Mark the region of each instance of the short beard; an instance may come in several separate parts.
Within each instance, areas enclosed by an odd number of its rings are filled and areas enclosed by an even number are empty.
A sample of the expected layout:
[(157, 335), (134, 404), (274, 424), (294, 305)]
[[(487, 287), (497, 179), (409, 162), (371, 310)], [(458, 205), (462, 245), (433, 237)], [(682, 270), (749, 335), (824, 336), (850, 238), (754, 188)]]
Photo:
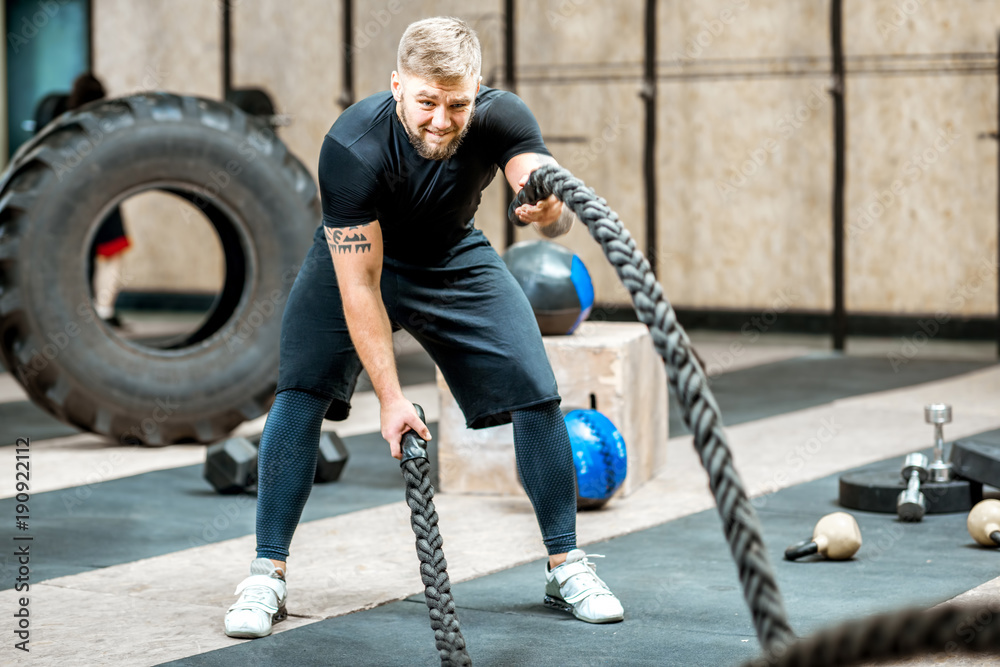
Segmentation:
[(433, 147), (418, 136), (411, 133), (405, 109), (405, 105), (401, 100), (399, 107), (402, 123), (410, 143), (420, 156), (425, 159), (439, 161), (447, 160), (455, 155), (472, 125), (476, 110), (473, 106), (467, 123), (459, 135), (443, 147)]

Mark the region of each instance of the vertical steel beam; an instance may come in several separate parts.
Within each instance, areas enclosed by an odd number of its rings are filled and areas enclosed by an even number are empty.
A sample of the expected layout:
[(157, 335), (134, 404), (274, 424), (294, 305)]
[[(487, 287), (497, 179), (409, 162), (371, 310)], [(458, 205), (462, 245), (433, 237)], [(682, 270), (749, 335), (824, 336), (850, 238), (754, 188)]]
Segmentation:
[(87, 0), (85, 10), (85, 15), (88, 44), (87, 49), (87, 71), (93, 73), (95, 65), (94, 60), (94, 36), (93, 5), (96, 0)]
[(831, 92), (834, 104), (834, 168), (832, 212), (833, 220), (833, 293), (834, 299), (832, 329), (834, 350), (844, 351), (847, 332), (847, 322), (845, 302), (844, 195), (845, 185), (846, 137), (845, 87), (845, 74), (842, 26), (842, 0), (831, 0), (830, 31), (832, 56), (833, 84)]
[(227, 98), (229, 93), (232, 89), (232, 27), (231, 0), (222, 0), (222, 77), (223, 99)]
[(353, 104), (355, 95), (354, 84), (354, 60), (353, 23), (353, 0), (343, 0), (342, 15), (342, 34), (344, 46), (344, 54), (342, 76), (342, 89), (338, 101), (341, 108), (345, 109)]
[[(515, 0), (504, 0), (504, 79), (506, 89), (512, 92), (516, 92), (515, 56), (515, 17), (516, 4)], [(515, 230), (514, 225), (508, 218), (507, 213), (509, 205), (513, 200), (514, 194), (512, 188), (507, 184), (504, 189), (505, 194), (503, 203), (504, 237), (504, 247), (510, 247), (515, 242)]]
[(645, 191), (646, 255), (655, 276), (658, 270), (657, 186), (656, 171), (657, 127), (656, 121), (657, 109), (657, 69), (656, 65), (657, 49), (656, 0), (647, 0), (645, 11), (645, 31), (644, 82), (641, 95), (645, 103), (644, 163), (643, 167)]

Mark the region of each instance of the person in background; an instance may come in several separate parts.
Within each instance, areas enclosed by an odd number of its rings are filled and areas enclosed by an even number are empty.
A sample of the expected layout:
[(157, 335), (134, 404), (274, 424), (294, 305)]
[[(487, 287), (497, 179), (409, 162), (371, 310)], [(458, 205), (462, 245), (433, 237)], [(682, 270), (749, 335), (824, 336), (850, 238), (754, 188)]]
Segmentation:
[[(95, 309), (99, 317), (112, 326), (121, 328), (122, 324), (116, 312), (115, 304), (122, 287), (122, 257), (131, 245), (130, 241), (125, 231), (123, 221), (119, 207), (114, 207), (100, 225), (89, 250), (90, 280), (93, 292)], [(106, 97), (106, 91), (101, 82), (92, 74), (88, 72), (78, 76), (74, 82), (66, 104), (66, 110), (74, 110), (86, 104)]]

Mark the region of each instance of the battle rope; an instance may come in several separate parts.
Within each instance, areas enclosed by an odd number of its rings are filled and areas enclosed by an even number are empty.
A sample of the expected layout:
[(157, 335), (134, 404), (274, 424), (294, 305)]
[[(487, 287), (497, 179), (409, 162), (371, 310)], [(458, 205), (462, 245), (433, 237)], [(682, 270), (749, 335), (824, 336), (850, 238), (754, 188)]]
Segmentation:
[[(443, 541), (438, 528), (438, 518), (433, 501), (434, 491), (430, 481), (430, 467), (425, 448), (426, 442), (410, 429), (403, 437), (401, 445), (402, 451), (401, 468), (406, 484), (406, 501), (411, 510), (411, 526), (416, 538), (416, 550), (421, 564), (420, 571), (425, 590), (425, 600), (428, 608), (442, 667), (466, 667), (472, 664), (460, 629), (442, 547)], [(420, 406), (415, 405), (420, 419), (425, 420), (424, 413)]]
[(668, 378), (682, 406), (684, 421), (694, 434), (694, 444), (706, 470), (733, 557), (737, 564), (745, 598), (751, 611), (759, 641), (764, 648), (791, 643), (794, 636), (788, 622), (782, 599), (764, 546), (760, 524), (733, 464), (719, 410), (704, 373), (694, 356), (689, 340), (644, 257), (614, 211), (588, 187), (564, 168), (550, 164), (535, 170), (510, 206), (509, 215), (513, 221), (520, 223), (513, 211), (516, 206), (546, 198), (552, 194), (569, 206), (598, 242), (632, 296), (638, 319), (649, 328), (656, 350), (665, 361)]
[[(1000, 649), (1000, 618), (992, 607), (963, 608), (951, 606), (924, 611), (907, 611), (850, 622), (798, 642), (793, 634), (763, 542), (759, 521), (734, 467), (717, 404), (687, 336), (644, 257), (614, 211), (595, 192), (561, 166), (546, 165), (534, 171), (507, 211), (514, 224), (522, 224), (514, 213), (515, 207), (554, 195), (574, 212), (600, 245), (632, 297), (638, 319), (649, 328), (655, 348), (665, 362), (668, 379), (682, 407), (684, 422), (694, 434), (694, 445), (707, 472), (717, 506), (764, 655), (751, 665), (781, 665), (804, 667), (808, 665), (840, 665), (864, 659), (905, 656), (929, 650), (983, 651)], [(971, 616), (974, 625), (962, 629)]]
[(927, 610), (911, 609), (846, 622), (839, 626), (823, 630), (796, 643), (781, 651), (744, 663), (744, 667), (832, 667), (937, 653), (947, 656), (965, 652), (995, 652), (1000, 645), (1000, 616), (996, 604), (989, 606), (966, 607), (955, 605), (944, 605)]

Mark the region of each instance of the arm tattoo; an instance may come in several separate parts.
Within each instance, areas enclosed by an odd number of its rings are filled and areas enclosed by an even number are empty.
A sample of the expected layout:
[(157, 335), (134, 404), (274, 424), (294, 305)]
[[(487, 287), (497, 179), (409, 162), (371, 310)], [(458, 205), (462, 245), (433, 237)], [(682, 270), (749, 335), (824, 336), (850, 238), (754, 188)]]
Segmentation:
[(330, 250), (332, 255), (345, 254), (360, 254), (371, 251), (371, 244), (366, 236), (368, 224), (346, 228), (337, 228), (325, 227), (325, 232)]

